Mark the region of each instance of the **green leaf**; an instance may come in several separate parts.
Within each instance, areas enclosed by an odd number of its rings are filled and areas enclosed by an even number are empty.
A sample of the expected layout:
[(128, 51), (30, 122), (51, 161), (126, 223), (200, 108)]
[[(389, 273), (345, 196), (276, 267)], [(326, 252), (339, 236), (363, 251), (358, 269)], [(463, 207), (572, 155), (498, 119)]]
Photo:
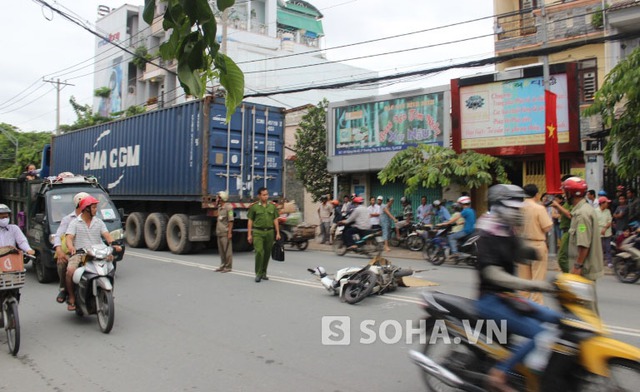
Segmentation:
[(154, 0), (145, 0), (145, 4), (143, 12), (143, 18), (146, 23), (150, 25), (153, 23), (154, 15), (155, 15), (156, 1)]
[(217, 6), (217, 8), (221, 11), (223, 11), (228, 8), (234, 5), (235, 1), (236, 0), (216, 0)]
[(237, 106), (241, 103), (244, 96), (244, 75), (241, 70), (231, 58), (219, 52), (216, 55), (216, 64), (221, 64), (220, 81), (221, 85), (225, 88), (227, 93), (226, 96), (225, 103), (227, 110), (227, 121), (230, 121), (231, 117)]
[(203, 94), (200, 77), (198, 73), (190, 68), (186, 62), (179, 62), (177, 69), (178, 73), (178, 77), (180, 81), (181, 85), (187, 94), (193, 95), (197, 97), (202, 97)]

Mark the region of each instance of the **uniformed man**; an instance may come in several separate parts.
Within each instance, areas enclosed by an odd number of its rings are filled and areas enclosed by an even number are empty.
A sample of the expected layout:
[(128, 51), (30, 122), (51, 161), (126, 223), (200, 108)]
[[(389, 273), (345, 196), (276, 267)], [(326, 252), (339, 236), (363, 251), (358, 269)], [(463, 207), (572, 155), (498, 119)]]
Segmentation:
[(259, 201), (250, 207), (248, 214), (248, 242), (254, 246), (255, 254), (255, 282), (269, 279), (266, 274), (269, 260), (274, 241), (274, 227), (275, 229), (275, 239), (279, 241), (280, 235), (278, 219), (279, 215), (275, 205), (268, 201), (269, 196), (267, 188), (261, 187), (258, 191)]
[(216, 225), (216, 233), (218, 250), (221, 260), (221, 264), (215, 271), (224, 273), (232, 271), (232, 236), (234, 216), (234, 212), (232, 206), (227, 203), (228, 199), (228, 193), (225, 191), (219, 191), (217, 195), (218, 215)]

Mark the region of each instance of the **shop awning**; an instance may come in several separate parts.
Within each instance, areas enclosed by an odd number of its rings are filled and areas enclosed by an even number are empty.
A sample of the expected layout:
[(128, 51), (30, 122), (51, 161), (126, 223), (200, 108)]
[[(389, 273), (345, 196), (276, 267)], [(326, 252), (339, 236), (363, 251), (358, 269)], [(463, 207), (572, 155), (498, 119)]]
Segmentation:
[(282, 10), (277, 10), (277, 23), (286, 26), (292, 27), (300, 30), (304, 30), (308, 32), (313, 33), (318, 36), (323, 36), (324, 34), (321, 21), (316, 20), (310, 17), (302, 15), (298, 15)]

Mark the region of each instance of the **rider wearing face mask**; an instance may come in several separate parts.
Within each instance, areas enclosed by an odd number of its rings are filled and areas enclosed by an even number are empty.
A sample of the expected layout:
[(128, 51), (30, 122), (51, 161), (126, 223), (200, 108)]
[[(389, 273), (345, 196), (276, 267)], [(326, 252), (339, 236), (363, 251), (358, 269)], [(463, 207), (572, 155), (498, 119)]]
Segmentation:
[(515, 276), (517, 262), (536, 259), (535, 250), (525, 247), (523, 241), (515, 233), (523, 223), (521, 208), (525, 195), (523, 189), (514, 185), (498, 184), (488, 190), (489, 213), (480, 218), (477, 225), (480, 236), (477, 242), (478, 250), (478, 264), (480, 283), (480, 296), (477, 302), (477, 309), (480, 316), (498, 322), (506, 320), (508, 333), (531, 339), (512, 350), (512, 356), (497, 364), (489, 373), (489, 382), (494, 389), (500, 391), (511, 391), (507, 384), (507, 374), (535, 348), (534, 337), (544, 330), (542, 322), (558, 323), (561, 315), (550, 309), (523, 298), (515, 298), (517, 290), (536, 291), (554, 291), (554, 287), (548, 282), (522, 279)]
[(25, 236), (17, 225), (10, 224), (10, 216), (11, 210), (6, 204), (0, 204), (0, 247), (4, 247), (9, 246), (18, 248), (30, 255), (34, 255), (35, 251), (30, 246)]

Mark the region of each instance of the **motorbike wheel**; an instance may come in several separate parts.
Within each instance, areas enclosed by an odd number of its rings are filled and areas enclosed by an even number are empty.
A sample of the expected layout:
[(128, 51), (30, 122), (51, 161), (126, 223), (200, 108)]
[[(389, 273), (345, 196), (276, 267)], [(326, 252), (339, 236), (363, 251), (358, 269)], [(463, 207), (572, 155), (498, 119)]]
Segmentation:
[(6, 302), (3, 307), (4, 326), (6, 333), (9, 352), (14, 356), (16, 356), (20, 347), (20, 327), (18, 311), (18, 304), (15, 302)]
[[(454, 344), (457, 338), (452, 336), (447, 329), (442, 327), (445, 323), (440, 320), (441, 324), (435, 324), (439, 320), (429, 319), (426, 326), (426, 337), (427, 341), (423, 350), (424, 354), (437, 363), (462, 378), (461, 373), (466, 371), (486, 374), (493, 365), (491, 360), (480, 358), (474, 349), (464, 342), (460, 344)], [(461, 390), (447, 385), (442, 381), (426, 372), (423, 372), (423, 378), (428, 390), (435, 391), (459, 391)]]
[(308, 240), (302, 240), (304, 241), (297, 242), (296, 245), (298, 249), (302, 251), (306, 250), (309, 244)]
[(421, 236), (417, 235), (415, 236), (411, 236), (407, 238), (407, 246), (410, 250), (415, 251), (420, 251), (424, 248), (425, 243), (424, 239)]
[(636, 260), (629, 260), (618, 257), (613, 261), (614, 267), (613, 267), (615, 274), (619, 281), (623, 283), (627, 283), (631, 284), (637, 282), (640, 278), (640, 274), (636, 267)]
[(426, 260), (437, 266), (442, 265), (446, 260), (444, 249), (440, 246), (433, 244), (429, 244), (425, 246), (423, 254), (425, 259)]
[(598, 376), (593, 374), (589, 374), (582, 378), (582, 384), (576, 389), (584, 392), (593, 391), (603, 392), (626, 391), (636, 391), (640, 382), (640, 363), (618, 358), (609, 361), (608, 368), (610, 376), (606, 377)]
[(401, 242), (399, 238), (395, 236), (395, 232), (392, 232), (388, 242), (390, 246), (397, 247), (399, 246)]
[(113, 326), (114, 322), (115, 311), (114, 306), (113, 296), (111, 291), (106, 291), (102, 289), (98, 289), (97, 298), (97, 315), (99, 326), (102, 332), (106, 334), (110, 332)]
[(347, 248), (341, 238), (339, 239), (335, 239), (333, 246), (334, 251), (337, 255), (342, 256), (346, 254), (347, 252)]
[(346, 283), (342, 293), (342, 299), (349, 304), (356, 304), (371, 294), (376, 284), (377, 276), (373, 271), (366, 270), (359, 273), (350, 278), (349, 280), (354, 280), (358, 283)]

